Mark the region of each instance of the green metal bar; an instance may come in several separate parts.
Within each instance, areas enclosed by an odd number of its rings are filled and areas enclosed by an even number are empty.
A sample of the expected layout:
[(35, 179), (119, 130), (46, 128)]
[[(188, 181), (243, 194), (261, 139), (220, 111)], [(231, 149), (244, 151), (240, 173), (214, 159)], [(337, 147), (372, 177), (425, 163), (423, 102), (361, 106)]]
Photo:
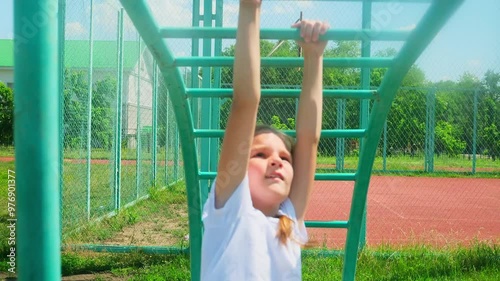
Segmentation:
[(474, 90), (473, 111), (473, 144), (472, 150), (473, 148), (472, 155), (473, 153), (472, 162), (472, 174), (476, 174), (476, 163), (477, 143), (477, 125), (478, 105), (478, 92), (480, 92), (476, 89)]
[(60, 235), (60, 195), (59, 191), (61, 178), (59, 156), (59, 126), (60, 100), (58, 95), (60, 86), (59, 67), (59, 45), (53, 43), (58, 42), (58, 0), (25, 0), (23, 1), (14, 1), (14, 39), (15, 43), (14, 100), (14, 113), (15, 123), (14, 128), (15, 150), (15, 171), (7, 171), (7, 187), (10, 198), (16, 198), (17, 207), (10, 203), (4, 206), (18, 208), (13, 212), (9, 212), (6, 219), (10, 233), (17, 233), (15, 251), (10, 251), (6, 256), (17, 258), (17, 277), (19, 281), (36, 280), (45, 281), (61, 279)]
[[(209, 170), (210, 168), (211, 144), (211, 140), (206, 138), (197, 141), (200, 146), (199, 156), (200, 162), (200, 169), (205, 170)], [(201, 98), (201, 109), (200, 128), (205, 129), (211, 129), (212, 105), (212, 98)], [(212, 1), (203, 1), (203, 23), (204, 29), (212, 29)], [(211, 67), (205, 66), (202, 69), (202, 88), (212, 88), (212, 78)], [(212, 39), (208, 38), (204, 38), (202, 41), (203, 46), (202, 57), (212, 57)], [(200, 185), (202, 198), (206, 198), (208, 195), (208, 181), (204, 180), (201, 180)]]
[[(315, 176), (314, 180), (325, 181), (352, 181), (356, 180), (356, 176), (357, 177), (355, 173), (319, 173), (321, 174), (316, 173)], [(200, 179), (211, 179), (209, 180), (215, 179), (217, 173), (216, 172), (206, 171), (200, 171), (198, 174)]]
[(305, 223), (306, 227), (317, 228), (348, 228), (349, 224), (348, 221), (305, 221)]
[(141, 182), (141, 170), (142, 158), (141, 160), (142, 152), (142, 148), (141, 137), (142, 133), (141, 128), (141, 104), (140, 100), (141, 96), (140, 92), (141, 76), (141, 66), (142, 62), (141, 49), (141, 40), (139, 35), (138, 61), (137, 79), (136, 100), (137, 98), (136, 107), (137, 105), (136, 114), (136, 189), (135, 191), (137, 200), (139, 198)]
[[(362, 29), (371, 29), (372, 13), (372, 4), (370, 0), (364, 0), (362, 3)], [(361, 100), (360, 107), (360, 128), (367, 128), (368, 126), (370, 107), (369, 100)], [(365, 67), (361, 69), (361, 85), (360, 85), (362, 89), (370, 89), (370, 68)], [(366, 221), (367, 217), (366, 212), (366, 206), (361, 223), (361, 231), (360, 235), (359, 248), (362, 249), (366, 243)], [(364, 37), (361, 42), (361, 56), (365, 58), (371, 57), (371, 41)], [(360, 152), (363, 148), (364, 144), (364, 139), (360, 139)]]
[[(179, 180), (179, 164), (180, 166), (179, 157), (179, 135), (180, 135), (178, 131), (179, 129), (179, 124), (175, 133), (174, 146), (175, 150), (174, 153), (174, 178), (177, 180)], [(194, 147), (195, 151), (196, 153), (196, 147)]]
[(363, 217), (365, 211), (368, 188), (376, 151), (384, 123), (398, 88), (407, 72), (422, 52), (428, 45), (432, 39), (453, 13), (464, 0), (457, 0), (455, 1), (435, 1), (427, 11), (423, 18), (400, 51), (395, 61), (395, 67), (388, 70), (384, 78), (380, 87), (380, 92), (383, 93), (384, 98), (375, 102), (371, 113), (365, 145), (361, 152), (358, 169), (358, 177), (354, 189), (349, 221), (350, 221), (347, 237), (343, 273), (343, 280), (354, 280), (355, 274), (357, 255), (357, 250), (360, 238), (361, 226), (359, 222)]
[[(326, 98), (336, 98), (365, 99), (375, 99), (379, 98), (376, 90), (356, 90), (338, 89), (333, 90), (323, 90), (323, 96)], [(206, 97), (229, 98), (233, 96), (233, 89), (221, 88), (213, 88), (209, 89), (197, 88), (189, 88), (185, 90), (188, 97)], [(300, 95), (301, 89), (261, 89), (261, 97), (272, 98), (278, 98), (291, 97), (298, 98)]]
[[(364, 58), (358, 57), (356, 58), (324, 58), (324, 67), (351, 67), (358, 68), (362, 67), (381, 68), (391, 67), (393, 64), (393, 59), (385, 57), (375, 58)], [(172, 67), (193, 66), (198, 66), (202, 67), (207, 66), (232, 66), (234, 61), (234, 57), (177, 57), (173, 63), (168, 66)], [(265, 57), (261, 59), (261, 67), (298, 67), (303, 66), (303, 58), (283, 58)]]
[(424, 170), (427, 172), (434, 172), (434, 150), (435, 144), (434, 140), (435, 128), (435, 99), (436, 89), (432, 89), (427, 93), (426, 100), (426, 130), (425, 145), (425, 149)]
[(87, 121), (87, 144), (86, 183), (86, 190), (87, 216), (87, 220), (90, 220), (91, 210), (91, 154), (92, 146), (91, 148), (92, 116), (92, 96), (93, 74), (93, 0), (90, 0), (90, 12), (89, 35), (89, 57), (88, 80), (88, 88)]
[[(384, 30), (385, 31), (378, 30), (362, 29), (364, 30), (344, 29), (337, 29), (335, 30), (330, 30), (325, 34), (320, 36), (320, 40), (350, 41), (363, 39), (377, 41), (405, 41), (411, 32), (410, 31), (392, 30), (394, 31)], [(210, 27), (162, 27), (160, 31), (161, 36), (165, 38), (219, 38), (232, 39), (236, 38), (236, 28)], [(301, 40), (300, 32), (298, 29), (270, 28), (265, 28), (260, 30), (260, 38), (264, 40), (272, 39), (277, 40)]]
[(157, 111), (158, 103), (157, 105), (158, 100), (157, 96), (158, 92), (157, 86), (158, 76), (158, 67), (156, 61), (154, 61), (153, 66), (153, 88), (152, 105), (153, 109), (152, 116), (153, 143), (152, 152), (152, 183), (153, 187), (156, 187), (157, 171), (157, 136), (158, 132), (157, 123)]
[[(212, 98), (212, 104), (211, 129), (220, 129), (220, 117), (221, 99), (216, 97)], [(211, 139), (210, 160), (209, 166), (210, 171), (216, 171), (218, 166), (219, 158), (219, 140)], [(222, 27), (223, 23), (223, 8), (224, 0), (217, 0), (215, 10), (215, 27)], [(222, 83), (221, 76), (222, 76), (220, 67), (214, 67), (213, 70), (214, 75), (213, 84), (213, 88), (220, 88)], [(218, 38), (214, 40), (214, 56), (222, 56), (222, 39)], [(202, 199), (204, 204), (208, 196), (208, 193), (211, 183), (210, 181), (203, 191), (204, 196)]]
[[(203, 19), (201, 13), (201, 4), (199, 0), (193, 0), (192, 23), (192, 27), (199, 27), (200, 23)], [(199, 99), (192, 98), (190, 101), (192, 110), (192, 117), (194, 121), (194, 127), (199, 129), (200, 125), (200, 120), (199, 103)], [(199, 67), (195, 66), (191, 66), (191, 82), (189, 86), (192, 88), (200, 88), (199, 75)], [(192, 48), (191, 57), (200, 57), (200, 40), (197, 38), (191, 38), (192, 45), (191, 43)], [(195, 139), (195, 145), (199, 156), (199, 140)]]
[[(345, 139), (343, 138), (337, 138), (336, 141), (336, 168), (339, 172), (344, 170), (345, 150)], [(346, 100), (344, 99), (338, 99), (337, 102), (337, 129), (344, 130), (345, 128), (346, 102)]]
[[(165, 98), (167, 106), (166, 113), (166, 127), (165, 134), (166, 132), (165, 140), (166, 138), (165, 159), (165, 178), (167, 186), (169, 183), (168, 167), (170, 162), (170, 156), (168, 156), (172, 153), (170, 152), (171, 148), (171, 141), (172, 139), (170, 131), (172, 129), (170, 123), (170, 108), (171, 104), (169, 100), (169, 93), (167, 89)], [(174, 177), (174, 181), (177, 180)]]
[(328, 181), (355, 181), (357, 177), (358, 176), (354, 173), (333, 173), (335, 174), (327, 173), (322, 173), (320, 174), (315, 174), (315, 180)]
[(387, 119), (384, 124), (383, 133), (383, 166), (382, 171), (386, 172), (387, 170), (387, 140), (388, 132)]
[(151, 52), (156, 59), (170, 93), (170, 97), (176, 116), (178, 127), (178, 133), (180, 137), (184, 162), (185, 180), (186, 182), (189, 214), (190, 244), (190, 255), (192, 280), (199, 280), (201, 268), (201, 247), (202, 233), (201, 214), (202, 210), (201, 197), (199, 188), (198, 167), (193, 131), (193, 118), (192, 120), (190, 105), (185, 98), (185, 87), (179, 69), (169, 67), (173, 59), (172, 54), (158, 32), (158, 26), (153, 18), (152, 14), (144, 0), (121, 0), (122, 5), (125, 7), (133, 23), (140, 33)]
[(65, 32), (66, 0), (59, 0), (59, 10), (58, 14), (59, 16), (58, 23), (59, 35), (58, 33), (59, 56), (59, 79), (60, 77), (59, 86), (59, 134), (59, 174), (61, 178), (59, 182), (60, 210), (60, 220), (59, 224), (60, 228), (59, 232), (60, 234), (60, 239), (62, 240), (63, 219), (62, 221), (63, 214), (63, 194), (64, 182), (62, 177), (64, 169), (64, 117), (65, 113), (64, 108), (64, 93), (65, 71), (65, 67), (64, 63), (65, 59)]
[[(366, 129), (347, 129), (343, 130), (321, 130), (321, 138), (337, 138), (341, 137), (348, 138), (359, 138), (365, 136), (367, 131)], [(212, 130), (198, 129), (194, 131), (194, 136), (197, 138), (209, 137), (210, 138), (219, 138), (224, 136), (224, 130)], [(288, 135), (295, 137), (296, 132), (291, 130), (282, 130), (282, 132)]]
[(122, 125), (122, 104), (123, 82), (123, 62), (124, 58), (123, 53), (123, 8), (118, 13), (118, 49), (117, 53), (118, 59), (117, 87), (116, 110), (116, 117), (115, 144), (115, 160), (114, 183), (114, 206), (115, 210), (120, 210), (121, 198), (121, 153), (122, 135), (121, 131)]

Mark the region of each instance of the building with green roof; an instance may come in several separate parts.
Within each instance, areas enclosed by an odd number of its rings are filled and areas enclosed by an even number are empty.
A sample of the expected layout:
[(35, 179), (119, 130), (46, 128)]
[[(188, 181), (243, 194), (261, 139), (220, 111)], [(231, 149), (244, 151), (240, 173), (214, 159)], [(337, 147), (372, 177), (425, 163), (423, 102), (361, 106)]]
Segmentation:
[[(123, 51), (123, 91), (122, 95), (123, 107), (123, 123), (122, 125), (124, 137), (127, 137), (129, 146), (135, 147), (135, 139), (137, 128), (137, 111), (138, 106), (137, 97), (139, 92), (140, 99), (141, 127), (152, 126), (152, 78), (153, 60), (151, 55), (142, 44), (140, 51), (138, 41), (125, 41)], [(117, 41), (93, 41), (93, 82), (101, 80), (107, 77), (116, 78), (118, 69)], [(89, 41), (81, 40), (67, 40), (65, 43), (64, 55), (65, 67), (66, 70), (82, 71), (87, 72), (89, 68), (90, 48)], [(10, 88), (14, 88), (14, 59), (15, 45), (13, 39), (0, 39), (0, 80)], [(141, 57), (141, 62), (140, 69), (138, 63)]]

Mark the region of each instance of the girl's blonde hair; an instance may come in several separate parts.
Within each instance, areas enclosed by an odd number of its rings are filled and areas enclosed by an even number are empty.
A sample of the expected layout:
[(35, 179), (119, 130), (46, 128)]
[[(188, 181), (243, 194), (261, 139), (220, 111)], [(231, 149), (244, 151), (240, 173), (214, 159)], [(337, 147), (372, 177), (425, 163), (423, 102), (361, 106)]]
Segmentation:
[[(285, 134), (270, 126), (266, 125), (256, 125), (254, 136), (265, 133), (272, 133), (278, 136), (283, 142), (287, 150), (292, 156), (292, 162), (293, 160), (293, 155), (295, 140), (291, 137)], [(277, 236), (280, 241), (285, 246), (292, 233), (293, 221), (292, 219), (285, 215), (281, 215), (277, 218), (279, 218), (279, 224), (277, 232)]]
[(279, 224), (277, 232), (277, 236), (280, 241), (285, 246), (292, 233), (293, 221), (292, 219), (285, 215), (280, 215), (279, 218)]

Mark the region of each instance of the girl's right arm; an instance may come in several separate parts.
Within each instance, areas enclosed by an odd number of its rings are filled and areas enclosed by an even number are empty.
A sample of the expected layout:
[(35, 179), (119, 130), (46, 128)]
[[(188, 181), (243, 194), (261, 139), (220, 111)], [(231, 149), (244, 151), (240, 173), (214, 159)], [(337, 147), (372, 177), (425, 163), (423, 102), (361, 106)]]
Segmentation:
[(250, 155), (250, 149), (253, 139), (260, 96), (260, 42), (259, 33), (261, 0), (240, 0), (239, 15), (235, 51), (233, 82), (233, 99), (230, 113), (227, 124), (222, 146), (215, 185), (215, 208), (222, 208), (230, 197), (236, 188), (243, 180), (247, 172)]

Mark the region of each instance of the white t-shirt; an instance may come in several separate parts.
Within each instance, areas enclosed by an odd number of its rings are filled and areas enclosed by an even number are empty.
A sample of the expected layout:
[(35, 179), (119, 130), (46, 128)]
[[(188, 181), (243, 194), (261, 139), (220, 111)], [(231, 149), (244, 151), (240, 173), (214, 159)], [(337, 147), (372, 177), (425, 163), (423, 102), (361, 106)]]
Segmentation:
[(281, 204), (279, 213), (289, 216), (294, 222), (291, 239), (288, 239), (287, 245), (282, 244), (277, 237), (279, 218), (267, 217), (260, 211), (254, 208), (251, 199), (247, 175), (236, 189), (223, 208), (215, 209), (214, 184), (204, 207), (203, 214), (204, 230), (202, 248), (201, 281), (275, 281), (284, 280), (288, 281), (301, 280), (301, 251), (300, 244), (305, 244), (308, 240), (304, 223), (298, 225), (293, 205), (288, 198)]

